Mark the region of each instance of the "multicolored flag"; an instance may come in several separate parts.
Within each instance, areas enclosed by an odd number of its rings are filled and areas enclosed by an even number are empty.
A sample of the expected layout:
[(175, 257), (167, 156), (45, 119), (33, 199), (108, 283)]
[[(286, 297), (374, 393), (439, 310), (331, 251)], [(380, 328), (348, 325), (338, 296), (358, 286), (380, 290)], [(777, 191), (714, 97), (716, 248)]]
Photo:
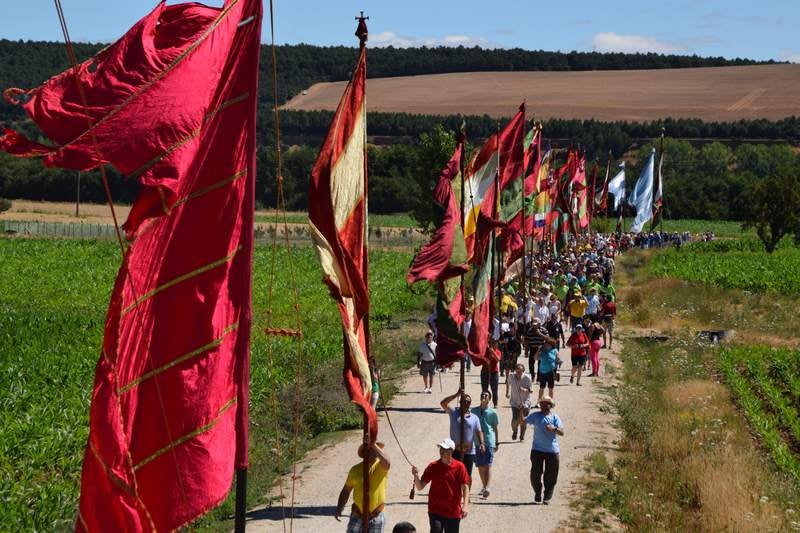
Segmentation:
[(365, 246), (367, 237), (366, 111), (365, 98), (366, 52), (362, 45), (358, 63), (341, 99), (312, 171), (308, 196), (310, 230), (323, 273), (323, 278), (339, 308), (344, 334), (344, 380), (350, 399), (362, 409), (367, 416), (370, 439), (374, 440), (377, 434), (377, 417), (374, 408), (370, 405), (371, 387), (365, 319), (369, 309), (368, 286), (368, 259)]
[(468, 339), (468, 349), (477, 364), (481, 364), (485, 355), (491, 323), (492, 298), (494, 285), (492, 277), (492, 271), (494, 259), (495, 237), (495, 229), (504, 225), (479, 211), (475, 244), (474, 267), (474, 273), (470, 289), (474, 300), (473, 320)]
[(647, 221), (651, 220), (653, 213), (653, 184), (654, 172), (655, 148), (653, 148), (650, 155), (628, 200), (629, 204), (636, 208), (636, 215), (630, 231), (637, 233), (641, 231)]
[(525, 120), (525, 106), (523, 102), (516, 114), (498, 134), (494, 134), (489, 138), (468, 167), (465, 179), (464, 232), (467, 249), (468, 258), (472, 259), (474, 252), (474, 244), (478, 218), (478, 212), (482, 210), (487, 217), (494, 218), (498, 198), (495, 189), (502, 191), (516, 178), (520, 177), (523, 172), (524, 154), (523, 143), (525, 136), (524, 128)]
[(228, 0), (220, 9), (195, 3), (168, 5), (161, 2), (120, 39), (85, 62), (29, 91), (12, 90), (8, 95), (26, 94), (25, 111), (55, 145), (45, 146), (11, 133), (0, 138), (1, 149), (24, 156), (43, 155), (46, 165), (85, 170), (109, 163), (143, 185), (125, 227), (130, 240), (110, 298), (101, 357), (97, 363), (89, 417), (90, 425), (83, 466), (76, 531), (165, 531), (181, 529), (227, 497), (235, 468), (247, 467), (247, 427), (255, 162), (255, 126), (261, 14), (260, 0)]
[(407, 275), (407, 283), (412, 284), (421, 280), (440, 281), (455, 277), (467, 272), (469, 268), (466, 262), (466, 249), (461, 222), (461, 213), (454, 192), (454, 185), (460, 194), (461, 188), (461, 173), (460, 168), (464, 145), (462, 140), (457, 146), (451, 158), (442, 172), (436, 187), (433, 192), (434, 208), (434, 221), (436, 229), (429, 242), (418, 251), (413, 260)]

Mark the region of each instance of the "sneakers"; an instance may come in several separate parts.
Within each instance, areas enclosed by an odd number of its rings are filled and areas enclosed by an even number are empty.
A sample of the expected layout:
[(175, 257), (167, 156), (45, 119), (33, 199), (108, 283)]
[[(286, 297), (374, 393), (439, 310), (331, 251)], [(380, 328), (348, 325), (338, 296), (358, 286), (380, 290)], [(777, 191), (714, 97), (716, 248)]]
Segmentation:
[(483, 497), (484, 498), (488, 498), (488, 497), (490, 494), (489, 488), (483, 487), (479, 493), (479, 495)]
[(425, 392), (428, 394), (432, 394), (432, 390), (431, 388), (427, 388)]
[(549, 505), (551, 500), (549, 499), (544, 499), (542, 502), (543, 505)]

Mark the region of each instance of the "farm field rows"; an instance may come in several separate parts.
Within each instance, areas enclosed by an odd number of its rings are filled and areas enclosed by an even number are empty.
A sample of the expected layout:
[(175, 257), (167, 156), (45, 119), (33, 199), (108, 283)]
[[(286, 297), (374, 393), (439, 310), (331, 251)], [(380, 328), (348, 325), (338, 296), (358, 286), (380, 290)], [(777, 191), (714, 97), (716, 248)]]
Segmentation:
[[(120, 252), (114, 241), (0, 239), (0, 355), (0, 514), (0, 524), (22, 530), (60, 530), (70, 528), (75, 517), (83, 452), (88, 429), (88, 412), (95, 367), (99, 354), (108, 299), (120, 260)], [(321, 281), (317, 260), (309, 247), (293, 250), (303, 317), (304, 339), (303, 345), (304, 375), (312, 383), (320, 382), (327, 405), (337, 406), (328, 418), (309, 409), (309, 426), (320, 430), (334, 429), (360, 419), (349, 406), (342, 388), (337, 385), (341, 378), (341, 328), (337, 311)], [(271, 456), (274, 436), (269, 406), (270, 390), (280, 391), (294, 381), (296, 356), (293, 340), (265, 336), (270, 260), (270, 248), (256, 247), (254, 270), (254, 315), (252, 357), (251, 426), (251, 453), (254, 464)], [(372, 324), (376, 332), (390, 320), (417, 307), (420, 298), (405, 289), (404, 270), (410, 259), (409, 254), (371, 253), (370, 289), (382, 297), (373, 299)], [(275, 284), (273, 327), (294, 328), (293, 313), (285, 250), (277, 255), (279, 277)], [(273, 340), (274, 368), (270, 373), (268, 361), (269, 340)], [(274, 468), (274, 461), (262, 461)]]
[(757, 432), (777, 465), (800, 482), (800, 351), (774, 348), (767, 346), (726, 347), (719, 353), (719, 365), (753, 429)]
[(756, 292), (778, 292), (789, 295), (800, 295), (800, 248), (790, 247), (776, 250), (773, 254), (768, 254), (764, 251), (754, 251), (758, 248), (747, 241), (732, 241), (728, 243), (721, 241), (713, 241), (708, 243), (698, 243), (686, 246), (679, 251), (667, 250), (655, 255), (648, 268), (651, 274), (660, 277), (671, 277), (720, 286), (726, 288), (736, 288)]

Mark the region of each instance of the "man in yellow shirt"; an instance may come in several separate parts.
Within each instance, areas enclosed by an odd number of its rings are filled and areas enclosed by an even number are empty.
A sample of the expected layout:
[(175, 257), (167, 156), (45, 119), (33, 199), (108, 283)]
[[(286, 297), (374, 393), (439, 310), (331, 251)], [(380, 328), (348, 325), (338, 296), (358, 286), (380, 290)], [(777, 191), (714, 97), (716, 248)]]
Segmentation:
[(362, 444), (358, 450), (359, 457), (364, 458), (365, 450), (367, 455), (367, 461), (370, 465), (369, 470), (369, 521), (366, 529), (363, 528), (363, 514), (361, 510), (364, 495), (363, 472), (364, 461), (355, 464), (349, 471), (346, 482), (339, 495), (335, 517), (338, 522), (349, 497), (353, 491), (353, 503), (346, 533), (383, 533), (385, 522), (384, 508), (387, 478), (390, 462), (389, 458), (383, 451), (384, 443), (378, 442), (371, 445)]
[(569, 301), (567, 307), (570, 317), (570, 326), (573, 333), (577, 324), (583, 325), (584, 316), (585, 316), (588, 305), (588, 301), (583, 297), (580, 291), (576, 290), (573, 295), (573, 299)]

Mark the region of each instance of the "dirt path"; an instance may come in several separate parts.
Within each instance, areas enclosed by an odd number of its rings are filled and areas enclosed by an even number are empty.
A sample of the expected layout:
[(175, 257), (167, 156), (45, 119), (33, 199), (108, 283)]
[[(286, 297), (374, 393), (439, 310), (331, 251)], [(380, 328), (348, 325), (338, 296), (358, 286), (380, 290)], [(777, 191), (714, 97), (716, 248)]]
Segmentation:
[[(617, 351), (622, 345), (617, 341), (613, 351), (601, 350), (601, 358), (605, 379), (584, 378), (582, 387), (570, 385), (568, 372), (562, 372), (562, 379), (555, 389), (556, 411), (565, 423), (565, 436), (560, 438), (561, 466), (555, 496), (550, 506), (532, 505), (533, 495), (529, 480), (531, 433), (530, 428), (524, 442), (511, 442), (510, 408), (504, 394), (503, 377), (500, 384), (500, 402), (498, 407), (500, 444), (492, 470), (491, 495), (485, 500), (477, 494), (481, 487), (475, 469), (471, 513), (462, 523), (462, 531), (502, 531), (506, 528), (552, 531), (567, 528), (571, 512), (570, 502), (579, 496), (579, 480), (584, 474), (583, 461), (594, 449), (612, 446), (618, 434), (600, 408), (605, 401), (600, 386), (610, 384), (619, 372), (609, 373), (607, 367), (620, 368)], [(340, 441), (306, 457), (298, 466), (299, 475), (296, 483), (293, 532), (333, 532), (346, 530), (347, 515), (338, 524), (333, 517), (337, 497), (350, 466), (358, 460), (355, 451), (361, 439), (361, 432), (353, 431)], [(401, 389), (388, 408), (391, 421), (410, 460), (421, 469), (439, 456), (434, 444), (448, 435), (448, 420), (439, 406), (440, 399), (458, 389), (458, 371), (441, 374), (442, 392), (437, 375), (433, 394), (422, 394), (421, 380), (415, 368), (404, 372)], [(427, 507), (427, 488), (412, 501), (408, 497), (412, 482), (411, 473), (389, 428), (385, 414), (381, 413), (379, 439), (386, 443), (386, 450), (393, 461), (387, 491), (386, 532), (398, 521), (409, 520), (421, 532), (428, 530)], [(283, 531), (283, 511), (279, 506), (253, 509), (249, 514), (248, 532)], [(479, 371), (474, 367), (466, 378), (467, 390), (477, 402), (480, 386)], [(291, 494), (291, 481), (287, 478), (283, 479), (284, 494)], [(569, 365), (569, 352), (561, 349), (561, 359)], [(285, 531), (290, 531), (288, 517)], [(287, 498), (285, 512), (289, 514)], [(349, 502), (345, 512), (349, 514)]]

